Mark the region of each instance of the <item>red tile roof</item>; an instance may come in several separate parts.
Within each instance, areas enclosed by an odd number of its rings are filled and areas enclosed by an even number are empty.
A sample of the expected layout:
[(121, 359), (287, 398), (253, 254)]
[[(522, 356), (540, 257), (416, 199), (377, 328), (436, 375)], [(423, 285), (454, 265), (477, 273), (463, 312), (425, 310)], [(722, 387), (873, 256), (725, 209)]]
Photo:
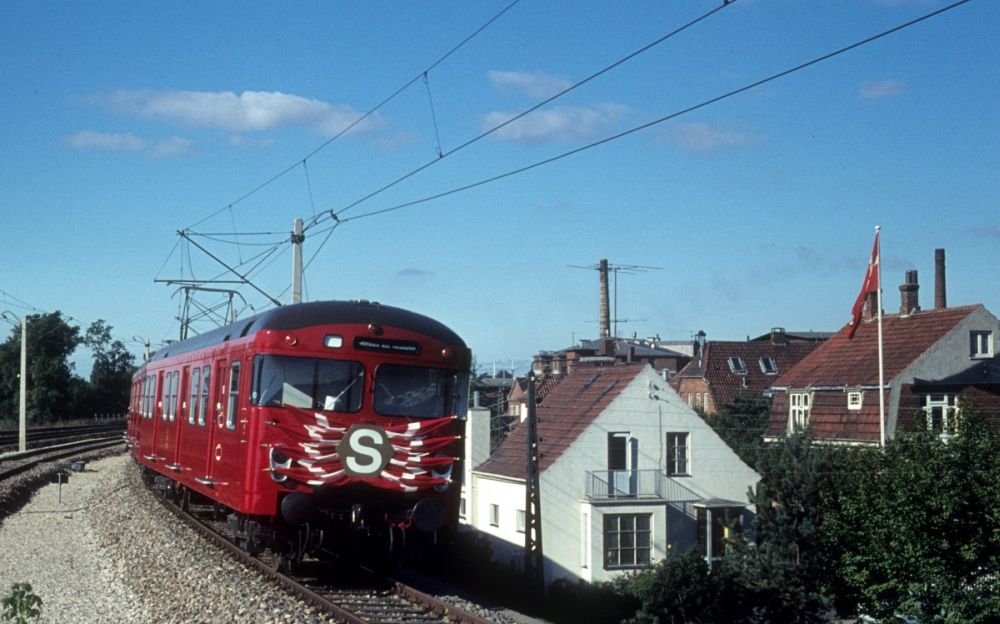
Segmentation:
[[(877, 322), (862, 322), (852, 339), (848, 339), (849, 326), (844, 327), (776, 381), (775, 385), (792, 391), (810, 388), (834, 388), (830, 390), (814, 392), (809, 414), (809, 427), (813, 435), (819, 439), (877, 443), (880, 439), (879, 406), (877, 390), (864, 389), (862, 409), (848, 410), (846, 390), (878, 385), (878, 363)], [(983, 306), (976, 305), (923, 311), (909, 315), (885, 315), (883, 319), (883, 353), (885, 383), (889, 383), (963, 320)], [(775, 393), (766, 436), (784, 436), (787, 430), (789, 414), (788, 394)], [(889, 395), (886, 390), (886, 405), (888, 410)]]
[[(716, 405), (731, 403), (741, 394), (760, 395), (774, 384), (781, 374), (788, 371), (815, 349), (819, 343), (807, 342), (791, 342), (776, 344), (769, 341), (711, 341), (706, 344), (700, 368), (697, 358), (690, 363), (671, 381), (676, 390), (678, 378), (699, 377), (707, 381)], [(761, 368), (760, 361), (765, 356), (773, 359), (777, 369), (777, 375), (768, 375)], [(729, 357), (739, 357), (746, 366), (746, 374), (736, 374), (729, 366)]]
[[(540, 471), (544, 471), (556, 461), (639, 373), (646, 365), (631, 364), (607, 366), (580, 366), (563, 378), (538, 408), (538, 433), (540, 440)], [(528, 427), (523, 423), (512, 430), (490, 458), (475, 470), (479, 472), (521, 479), (526, 478), (526, 439)]]
[[(848, 339), (849, 326), (844, 327), (796, 365), (792, 370), (781, 376), (775, 385), (790, 388), (804, 388), (810, 386), (853, 386), (878, 384), (878, 360), (877, 323), (873, 320), (862, 322), (852, 339)], [(956, 325), (982, 306), (976, 305), (922, 311), (911, 315), (901, 316), (897, 314), (885, 315), (883, 319), (883, 351), (885, 379), (887, 383), (908, 366)]]

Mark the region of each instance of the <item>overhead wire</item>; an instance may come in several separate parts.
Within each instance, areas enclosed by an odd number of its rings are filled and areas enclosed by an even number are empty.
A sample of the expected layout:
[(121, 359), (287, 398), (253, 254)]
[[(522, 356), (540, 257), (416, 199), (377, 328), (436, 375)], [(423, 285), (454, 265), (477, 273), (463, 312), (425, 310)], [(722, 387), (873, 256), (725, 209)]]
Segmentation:
[[(940, 15), (967, 3), (972, 0), (957, 0), (956, 2), (856, 42), (732, 90), (624, 131), (531, 164), (442, 192), (398, 204), (385, 208), (339, 219), (343, 222), (379, 215), (431, 201), (479, 187), (538, 168), (628, 136), (709, 106), (764, 85), (838, 56)], [(402, 180), (402, 178), (348, 206), (350, 208)], [(345, 209), (336, 214), (343, 214)], [(434, 163), (428, 163), (424, 168)]]
[(253, 195), (298, 167), (336, 141), (398, 96), (428, 73), (450, 57), (486, 29), (521, 1), (514, 0), (470, 34), (427, 67), (357, 118), (340, 131), (307, 154), (304, 158), (287, 167), (229, 203), (228, 205), (215, 211), (204, 218), (188, 227), (195, 227), (205, 222)]
[(437, 158), (426, 163), (353, 202), (335, 213), (338, 216), (427, 169), (442, 160), (476, 143), (524, 117), (644, 53), (707, 19), (735, 2), (734, 0), (717, 7), (680, 26), (584, 78), (577, 82), (532, 106), (518, 114), (496, 125), (446, 152), (439, 151)]

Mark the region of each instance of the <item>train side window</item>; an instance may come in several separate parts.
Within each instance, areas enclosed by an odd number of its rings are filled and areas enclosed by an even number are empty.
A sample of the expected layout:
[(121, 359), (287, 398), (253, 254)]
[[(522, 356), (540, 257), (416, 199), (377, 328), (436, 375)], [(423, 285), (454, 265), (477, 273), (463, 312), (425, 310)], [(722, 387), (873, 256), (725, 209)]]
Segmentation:
[(206, 422), (206, 413), (208, 408), (210, 383), (210, 372), (211, 368), (208, 365), (203, 368), (202, 380), (201, 399), (198, 412), (197, 424), (200, 426), (205, 426)]
[(236, 425), (236, 417), (238, 405), (238, 401), (240, 376), (240, 361), (235, 361), (231, 364), (229, 384), (229, 395), (226, 416), (226, 427), (229, 429), (235, 429)]
[(147, 376), (143, 378), (141, 385), (140, 396), (139, 413), (142, 418), (146, 418), (146, 414), (148, 391), (148, 384), (149, 378)]
[(191, 389), (188, 410), (188, 425), (195, 425), (199, 404), (201, 373), (201, 369), (196, 367), (193, 371), (191, 378)]
[(149, 413), (149, 418), (152, 419), (155, 417), (156, 400), (157, 392), (157, 375), (152, 375), (150, 379), (150, 390)]
[(177, 389), (178, 375), (176, 371), (172, 373), (167, 373), (165, 380), (163, 402), (163, 420), (173, 422), (175, 418), (177, 399)]

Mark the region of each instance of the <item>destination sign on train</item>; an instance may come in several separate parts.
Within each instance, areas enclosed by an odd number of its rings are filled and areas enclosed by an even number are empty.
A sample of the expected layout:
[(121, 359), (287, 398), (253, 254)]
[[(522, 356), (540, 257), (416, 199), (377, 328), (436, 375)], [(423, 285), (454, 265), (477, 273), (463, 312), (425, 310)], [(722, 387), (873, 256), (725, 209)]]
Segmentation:
[(415, 342), (387, 339), (375, 339), (364, 337), (356, 337), (354, 340), (354, 349), (361, 350), (383, 352), (388, 352), (409, 355), (420, 355), (420, 345)]

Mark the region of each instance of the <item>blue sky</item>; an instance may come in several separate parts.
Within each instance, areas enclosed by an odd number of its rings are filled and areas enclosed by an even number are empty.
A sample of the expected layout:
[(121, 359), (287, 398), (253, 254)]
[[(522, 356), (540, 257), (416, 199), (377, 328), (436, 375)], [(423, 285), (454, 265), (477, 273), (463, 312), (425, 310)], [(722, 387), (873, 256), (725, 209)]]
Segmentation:
[[(714, 1), (559, 2), (522, 0), (439, 64), (434, 62), (508, 6), (509, 2), (287, 2), (233, 3), (41, 2), (10, 0), (0, 5), (0, 137), (0, 244), (0, 306), (21, 314), (23, 301), (43, 311), (62, 310), (83, 325), (103, 317), (122, 340), (142, 336), (157, 342), (177, 337), (180, 293), (154, 279), (216, 277), (221, 267), (176, 234), (184, 228), (216, 256), (249, 272), (258, 288), (286, 302), (292, 254), (281, 244), (261, 267), (247, 262), (286, 237), (295, 216), (318, 220), (305, 242), (307, 299), (368, 299), (415, 310), (442, 320), (466, 338), (482, 367), (496, 361), (523, 367), (532, 354), (598, 334), (598, 274), (566, 265), (647, 265), (662, 269), (618, 277), (619, 334), (684, 339), (703, 328), (711, 339), (740, 339), (779, 327), (835, 331), (848, 320), (878, 223), (882, 228), (885, 309), (895, 312), (905, 269), (919, 269), (924, 308), (933, 306), (933, 249), (947, 249), (949, 305), (980, 303), (1000, 313), (1000, 290), (990, 280), (1000, 247), (999, 58), (995, 46), (1000, 3), (977, 0), (809, 68), (580, 153), (470, 190), (377, 215), (367, 215), (517, 170), (686, 109), (946, 6), (936, 0), (845, 0), (834, 2), (740, 0), (517, 121), (455, 152), (464, 143), (722, 4)], [(343, 136), (315, 150), (412, 79), (419, 78)], [(268, 306), (265, 297), (245, 286), (239, 292), (255, 310)], [(426, 164), (427, 168), (363, 202), (357, 201)], [(331, 234), (331, 212), (343, 221)]]

